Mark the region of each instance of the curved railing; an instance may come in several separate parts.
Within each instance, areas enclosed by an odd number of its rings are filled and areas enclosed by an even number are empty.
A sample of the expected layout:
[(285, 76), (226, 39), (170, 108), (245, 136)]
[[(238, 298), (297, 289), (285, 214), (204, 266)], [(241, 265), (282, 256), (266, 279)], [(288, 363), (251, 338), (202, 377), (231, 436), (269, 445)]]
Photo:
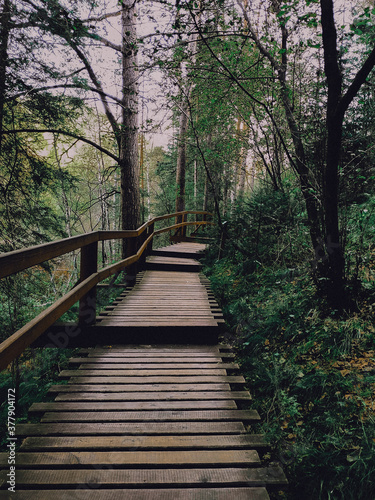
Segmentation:
[[(152, 242), (154, 237), (164, 232), (175, 230), (179, 231), (179, 238), (185, 239), (187, 226), (202, 226), (213, 223), (206, 220), (211, 213), (203, 211), (184, 211), (153, 218), (135, 230), (111, 231), (98, 231), (85, 234), (6, 253), (0, 255), (0, 279), (78, 249), (81, 249), (80, 279), (73, 289), (0, 344), (0, 370), (4, 368), (17, 357), (79, 300), (79, 323), (87, 325), (95, 321), (96, 285), (110, 276), (124, 270), (129, 270), (134, 273), (134, 266), (139, 262), (144, 262), (147, 254), (152, 250)], [(108, 266), (98, 271), (97, 263), (98, 257), (98, 242), (114, 239), (129, 239), (126, 249), (126, 257), (117, 263)], [(155, 231), (155, 223), (175, 217), (178, 223)], [(187, 221), (188, 214), (201, 215), (202, 220)]]

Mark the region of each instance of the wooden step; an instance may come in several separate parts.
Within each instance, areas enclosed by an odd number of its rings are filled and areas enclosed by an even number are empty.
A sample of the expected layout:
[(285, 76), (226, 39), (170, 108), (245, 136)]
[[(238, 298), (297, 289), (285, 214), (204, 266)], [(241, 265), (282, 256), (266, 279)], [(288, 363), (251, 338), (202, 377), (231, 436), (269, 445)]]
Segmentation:
[(89, 412), (96, 411), (105, 411), (110, 410), (114, 411), (129, 410), (155, 410), (159, 411), (166, 410), (172, 410), (225, 409), (233, 409), (238, 408), (233, 400), (224, 401), (212, 400), (210, 401), (167, 401), (125, 402), (58, 402), (33, 403), (29, 410), (30, 413), (37, 413), (63, 411), (85, 411)]
[(230, 385), (225, 383), (200, 384), (144, 384), (140, 386), (139, 384), (97, 384), (93, 383), (89, 384), (71, 384), (57, 385), (51, 386), (48, 391), (49, 393), (68, 392), (100, 392), (104, 393), (121, 392), (125, 393), (142, 391), (146, 393), (164, 391), (172, 392), (197, 391), (230, 391)]
[(53, 437), (47, 436), (27, 437), (22, 444), (20, 450), (25, 451), (55, 450), (104, 450), (109, 451), (135, 449), (139, 450), (188, 449), (212, 449), (221, 450), (226, 449), (251, 448), (253, 449), (266, 446), (263, 435), (248, 434), (232, 435), (220, 434), (222, 435), (165, 435), (161, 436), (155, 435), (150, 436), (146, 435), (106, 436), (62, 436)]
[(159, 360), (156, 362), (152, 357), (142, 362), (132, 360), (128, 361), (123, 358), (115, 358), (111, 357), (107, 358), (81, 358), (72, 358), (69, 360), (69, 364), (78, 364), (85, 365), (84, 369), (99, 369), (108, 367), (110, 369), (115, 369), (119, 368), (124, 369), (143, 369), (147, 370), (160, 368), (165, 369), (170, 368), (178, 370), (181, 368), (186, 369), (190, 369), (199, 368), (203, 369), (208, 368), (217, 368), (235, 370), (239, 370), (239, 365), (235, 363), (223, 363), (220, 359), (216, 359), (205, 361), (194, 362), (194, 359), (190, 359), (186, 361), (174, 360), (171, 362), (170, 358)]
[[(93, 489), (94, 483), (90, 483), (87, 489), (82, 489), (87, 485), (84, 483), (79, 485), (79, 496), (72, 496), (72, 489), (62, 489), (26, 490), (28, 491), (17, 490), (17, 500), (94, 500), (135, 500), (241, 500), (269, 500), (269, 496), (265, 487), (211, 488), (180, 488), (136, 489), (108, 489), (110, 488), (100, 489), (96, 488), (93, 495)], [(0, 500), (9, 500), (8, 492), (0, 492)]]
[[(154, 469), (132, 469), (128, 470), (116, 469), (103, 470), (99, 469), (93, 470), (72, 469), (66, 470), (54, 470), (52, 474), (47, 474), (45, 470), (36, 469), (30, 470), (17, 469), (17, 482), (18, 488), (47, 486), (55, 488), (86, 484), (99, 484), (101, 488), (116, 487), (148, 487), (163, 485), (185, 487), (202, 485), (215, 487), (222, 486), (230, 487), (236, 485), (241, 486), (246, 485), (250, 486), (277, 485), (286, 484), (286, 479), (281, 468), (276, 466), (267, 468), (234, 468)], [(5, 487), (7, 478), (6, 470), (0, 472), (0, 487)]]
[[(269, 500), (266, 487), (281, 487), (287, 483), (282, 469), (276, 465), (271, 467), (262, 466), (260, 456), (269, 446), (263, 435), (249, 433), (249, 426), (260, 421), (258, 412), (248, 408), (251, 398), (230, 347), (216, 344), (223, 320), (221, 311), (205, 278), (196, 272), (196, 262), (184, 255), (192, 243), (172, 245), (181, 252), (179, 256), (155, 255), (149, 258), (149, 265), (161, 265), (164, 271), (146, 271), (137, 277), (135, 285), (126, 289), (115, 302), (98, 316), (96, 325), (82, 330), (76, 345), (85, 348), (69, 361), (72, 369), (64, 370), (59, 375), (69, 383), (54, 384), (49, 390), (55, 401), (33, 403), (29, 411), (33, 416), (40, 414), (40, 423), (18, 424), (15, 429), (21, 445), (17, 453), (16, 498), (22, 500), (118, 500)], [(8, 452), (0, 454), (0, 498), (10, 498), (7, 490)]]
[(68, 423), (63, 424), (57, 423), (17, 424), (16, 429), (17, 436), (30, 436), (89, 435), (132, 435), (141, 434), (146, 435), (187, 434), (238, 434), (245, 433), (245, 428), (242, 422), (236, 422), (232, 421), (226, 422), (188, 421), (190, 422), (130, 422)]
[(210, 401), (223, 400), (246, 401), (250, 401), (252, 396), (246, 391), (228, 391), (214, 392), (216, 391), (182, 392), (111, 392), (107, 393), (101, 392), (65, 392), (58, 395), (54, 401), (139, 401), (202, 401), (206, 400)]
[(136, 411), (105, 411), (46, 411), (40, 422), (143, 422), (172, 422), (219, 421), (259, 421), (260, 417), (256, 410), (193, 410), (182, 410), (176, 411), (163, 409), (156, 411), (150, 410)]
[[(46, 467), (55, 468), (62, 466), (66, 468), (85, 468), (88, 464), (102, 467), (109, 465), (114, 468), (125, 468), (138, 466), (147, 467), (153, 467), (157, 466), (165, 468), (186, 466), (190, 467), (206, 465), (208, 467), (223, 466), (247, 467), (260, 466), (260, 461), (258, 452), (254, 450), (237, 450), (220, 450), (220, 452), (203, 450), (147, 451), (106, 451), (102, 452), (96, 451), (78, 451), (70, 452), (58, 451), (17, 453), (17, 467), (25, 469)], [(7, 466), (7, 458), (5, 453), (0, 455), (0, 466)]]
[[(115, 376), (101, 376), (96, 374), (95, 372), (89, 376), (85, 375), (83, 371), (71, 371), (67, 370), (60, 373), (61, 378), (70, 378), (69, 380), (71, 384), (134, 384), (139, 386), (150, 384), (162, 385), (163, 386), (170, 384), (195, 384), (198, 391), (205, 384), (215, 384), (219, 383), (238, 384), (245, 384), (245, 379), (241, 376), (216, 375), (213, 377), (208, 375), (190, 376), (165, 375), (157, 376)], [(69, 372), (73, 372), (78, 375), (69, 376)]]
[(148, 370), (136, 369), (97, 369), (99, 368), (88, 369), (87, 367), (75, 370), (62, 370), (60, 377), (94, 376), (106, 376), (117, 377), (121, 376), (132, 377), (145, 377), (147, 380), (149, 377), (170, 376), (178, 377), (179, 376), (211, 376), (214, 382), (216, 377), (225, 376), (227, 375), (226, 369), (213, 368), (209, 369), (178, 369), (180, 370), (172, 369), (152, 369)]

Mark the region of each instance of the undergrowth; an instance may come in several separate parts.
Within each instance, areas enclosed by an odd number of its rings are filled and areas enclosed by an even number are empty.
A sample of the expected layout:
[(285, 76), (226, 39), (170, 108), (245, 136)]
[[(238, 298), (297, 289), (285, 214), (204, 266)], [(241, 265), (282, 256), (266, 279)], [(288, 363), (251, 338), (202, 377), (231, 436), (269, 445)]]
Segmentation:
[[(60, 372), (68, 367), (69, 358), (79, 351), (75, 349), (37, 348), (39, 349), (28, 349), (15, 361), (5, 370), (0, 373), (0, 395), (2, 403), (0, 407), (0, 426), (1, 446), (5, 449), (8, 435), (7, 431), (8, 397), (8, 389), (16, 389), (16, 400), (15, 404), (16, 416), (16, 424), (35, 420), (35, 422), (39, 422), (39, 417), (33, 417), (28, 414), (28, 410), (32, 403), (46, 400), (49, 388), (55, 383), (64, 383), (59, 377)], [(21, 444), (19, 439), (17, 446)]]
[[(290, 484), (287, 490), (279, 493), (278, 497), (293, 500), (367, 500), (375, 498), (375, 364), (373, 312), (375, 307), (375, 291), (373, 271), (368, 263), (368, 255), (361, 255), (361, 269), (354, 270), (365, 284), (356, 298), (357, 304), (356, 311), (337, 317), (334, 310), (330, 315), (318, 296), (308, 260), (308, 242), (305, 229), (298, 213), (298, 203), (277, 194), (269, 204), (262, 193), (243, 206), (240, 217), (236, 212), (228, 222), (228, 240), (221, 258), (217, 259), (218, 249), (213, 246), (206, 260), (205, 272), (210, 277), (212, 288), (222, 307), (229, 330), (227, 339), (236, 349), (239, 361), (253, 396), (252, 407), (258, 410), (262, 420), (253, 430), (264, 433), (273, 446), (273, 452), (267, 458), (281, 462)], [(371, 239), (367, 236), (363, 241), (370, 256), (373, 248)], [(272, 231), (270, 220), (278, 228)]]

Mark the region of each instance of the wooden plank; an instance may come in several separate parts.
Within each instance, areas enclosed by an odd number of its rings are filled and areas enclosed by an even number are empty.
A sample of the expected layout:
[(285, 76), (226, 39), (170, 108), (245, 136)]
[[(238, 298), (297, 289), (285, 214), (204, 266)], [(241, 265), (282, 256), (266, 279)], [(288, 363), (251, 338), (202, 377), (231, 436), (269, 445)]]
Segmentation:
[(136, 450), (145, 449), (143, 450), (186, 449), (213, 449), (218, 450), (244, 448), (255, 448), (264, 446), (264, 440), (263, 435), (249, 434), (230, 435), (223, 434), (219, 435), (165, 435), (161, 436), (155, 435), (96, 436), (45, 436), (27, 437), (23, 442), (20, 448), (21, 451), (57, 450), (82, 450), (86, 449), (95, 450), (107, 450), (105, 451), (131, 449)]
[[(204, 450), (144, 451), (137, 451), (126, 451), (118, 452), (114, 451), (104, 452), (93, 451), (87, 452), (82, 451), (64, 452), (53, 452), (25, 453), (21, 452), (17, 453), (17, 468), (46, 467), (51, 467), (55, 468), (59, 466), (77, 468), (81, 468), (87, 465), (94, 465), (98, 466), (109, 465), (124, 468), (130, 466), (157, 466), (162, 467), (177, 466), (199, 466), (204, 465), (208, 467), (220, 465), (233, 466), (252, 466), (260, 464), (258, 452), (254, 450), (220, 450), (220, 452)], [(0, 465), (7, 466), (6, 454), (2, 454), (5, 456), (0, 456)]]
[[(93, 495), (93, 485), (91, 482), (88, 489), (83, 489), (85, 484), (80, 485), (79, 491), (77, 493), (70, 489), (66, 490), (62, 489), (56, 490), (47, 489), (41, 490), (17, 490), (17, 500), (94, 500), (135, 500), (241, 500), (270, 500), (267, 491), (264, 487), (212, 488), (182, 488), (178, 489), (174, 488), (140, 489), (107, 489), (96, 489)], [(9, 492), (0, 492), (0, 500), (10, 500), (8, 493)]]
[(180, 369), (179, 370), (173, 369), (158, 369), (146, 370), (118, 369), (114, 370), (104, 369), (94, 369), (62, 370), (60, 376), (64, 377), (87, 376), (95, 375), (96, 376), (128, 376), (130, 377), (135, 376), (139, 377), (141, 376), (145, 377), (154, 376), (193, 376), (204, 375), (213, 377), (226, 375), (226, 369), (215, 369)]
[(235, 409), (236, 405), (234, 401), (228, 400), (223, 401), (214, 400), (210, 401), (171, 401), (127, 402), (57, 402), (33, 403), (28, 411), (31, 413), (39, 413), (53, 411), (101, 411), (112, 410), (116, 411), (125, 410), (166, 410), (171, 409), (175, 410), (214, 409)]
[(241, 421), (255, 422), (260, 421), (259, 413), (255, 410), (239, 410), (187, 410), (175, 411), (161, 410), (155, 411), (151, 410), (135, 411), (120, 411), (116, 410), (112, 411), (56, 411), (47, 411), (41, 418), (41, 423), (56, 422), (154, 422), (168, 422), (223, 421)]
[(215, 361), (211, 363), (194, 363), (190, 362), (186, 363), (172, 363), (168, 362), (162, 363), (153, 363), (149, 361), (141, 363), (129, 363), (123, 359), (113, 362), (112, 360), (108, 360), (108, 362), (93, 361), (92, 358), (88, 359), (82, 358), (73, 358), (69, 363), (76, 364), (81, 363), (80, 369), (88, 370), (92, 370), (96, 369), (101, 370), (115, 370), (119, 369), (124, 370), (161, 370), (172, 369), (177, 371), (177, 374), (180, 370), (189, 370), (198, 369), (202, 370), (209, 369), (216, 370), (214, 369), (239, 370), (239, 365), (232, 363), (224, 363)]
[(165, 327), (209, 327), (216, 327), (219, 321), (213, 320), (206, 320), (194, 319), (188, 320), (188, 318), (157, 320), (152, 321), (152, 320), (145, 322), (145, 320), (141, 318), (135, 318), (124, 321), (108, 320), (105, 319), (97, 323), (102, 326), (113, 326), (126, 328), (127, 327), (154, 327), (158, 326)]
[(222, 391), (218, 392), (212, 391), (201, 391), (193, 392), (189, 391), (171, 392), (158, 392), (113, 392), (109, 393), (89, 392), (82, 392), (62, 393), (55, 397), (55, 401), (171, 401), (169, 400), (178, 401), (225, 400), (246, 401), (250, 401), (251, 397), (248, 391)]
[[(45, 470), (17, 470), (17, 485), (19, 489), (29, 485), (55, 487), (80, 484), (99, 484), (103, 487), (140, 486), (156, 486), (161, 485), (182, 486), (206, 484), (204, 485), (221, 486), (246, 485), (250, 486), (281, 485), (288, 484), (281, 468), (276, 466), (267, 468), (231, 468), (187, 469), (134, 469), (129, 470), (113, 469), (103, 470), (99, 469), (91, 470), (74, 469), (54, 471), (48, 475)], [(0, 472), (0, 486), (6, 485), (7, 475), (5, 470)]]
[(133, 365), (142, 365), (149, 366), (150, 363), (155, 364), (162, 365), (174, 363), (178, 366), (185, 364), (197, 363), (202, 364), (206, 364), (210, 367), (215, 366), (223, 366), (222, 358), (218, 356), (209, 358), (205, 357), (201, 357), (197, 361), (194, 356), (175, 358), (172, 354), (161, 358), (155, 356), (144, 358), (142, 356), (134, 357), (120, 356), (122, 357), (110, 356), (101, 356), (96, 357), (92, 356), (88, 357), (77, 357), (68, 359), (70, 364), (113, 364), (117, 363)]
[(213, 384), (145, 384), (140, 386), (139, 384), (74, 384), (57, 385), (51, 386), (48, 391), (49, 393), (70, 392), (101, 392), (105, 393), (118, 392), (126, 393), (133, 392), (155, 392), (162, 391), (171, 393), (179, 391), (183, 392), (186, 391), (230, 391), (230, 385), (225, 383), (219, 384), (211, 383)]
[[(111, 376), (98, 376), (95, 374), (91, 376), (74, 376), (70, 378), (69, 382), (73, 384), (135, 384), (141, 386), (151, 384), (159, 384), (164, 386), (168, 384), (196, 384), (197, 389), (204, 384), (226, 383), (233, 384), (245, 384), (245, 379), (241, 376), (215, 376), (214, 378), (211, 376), (154, 376), (145, 377)], [(78, 375), (82, 374), (78, 370)], [(143, 390), (140, 386), (138, 390)]]
[[(215, 346), (211, 349), (209, 349), (211, 345), (206, 345), (202, 344), (201, 349), (198, 349), (199, 346), (194, 346), (194, 349), (187, 349), (178, 345), (174, 346), (166, 347), (155, 345), (144, 345), (140, 346), (134, 345), (134, 348), (130, 347), (122, 349), (114, 346), (99, 348), (94, 347), (88, 348), (89, 352), (99, 353), (99, 356), (108, 355), (131, 357), (132, 353), (136, 358), (145, 355), (154, 356), (158, 357), (179, 355), (183, 357), (198, 356), (217, 356), (221, 357), (223, 353)], [(94, 354), (94, 358), (98, 355)]]
[(151, 319), (160, 320), (164, 318), (174, 319), (179, 318), (188, 318), (205, 319), (203, 318), (211, 319), (213, 315), (210, 310), (204, 311), (180, 311), (176, 312), (166, 311), (161, 311), (160, 308), (155, 308), (155, 310), (140, 311), (138, 310), (136, 311), (131, 308), (130, 310), (127, 309), (122, 311), (117, 309), (112, 312), (102, 313), (97, 318), (105, 318), (109, 319), (116, 318), (123, 318), (127, 320), (131, 318), (135, 318), (140, 317), (147, 319)]
[(187, 422), (127, 422), (115, 423), (111, 422), (89, 423), (67, 423), (63, 425), (60, 423), (16, 424), (16, 436), (45, 436), (49, 435), (53, 436), (66, 435), (122, 435), (126, 434), (130, 435), (137, 434), (151, 435), (156, 434), (162, 435), (169, 434), (238, 434), (245, 433), (245, 428), (242, 422), (203, 422), (199, 421), (193, 422)]
[(105, 358), (120, 357), (124, 358), (130, 362), (134, 359), (140, 362), (145, 360), (147, 358), (151, 358), (157, 360), (172, 358), (177, 362), (181, 359), (191, 360), (193, 358), (199, 358), (199, 360), (203, 360), (207, 359), (207, 361), (214, 360), (221, 361), (222, 357), (229, 358), (234, 358), (234, 354), (230, 353), (224, 354), (226, 355), (221, 354), (198, 352), (185, 353), (180, 351), (168, 353), (168, 352), (155, 353), (155, 354), (148, 351), (136, 352), (118, 352), (120, 351), (110, 352), (113, 350), (107, 350), (108, 352), (96, 350), (87, 352), (88, 358)]

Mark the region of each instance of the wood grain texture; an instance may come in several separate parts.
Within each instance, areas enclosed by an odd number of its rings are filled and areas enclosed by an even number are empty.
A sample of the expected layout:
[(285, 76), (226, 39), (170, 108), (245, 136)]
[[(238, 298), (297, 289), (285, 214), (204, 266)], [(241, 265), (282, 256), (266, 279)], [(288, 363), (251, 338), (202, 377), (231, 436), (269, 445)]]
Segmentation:
[[(187, 327), (196, 328), (205, 324), (216, 329), (221, 321), (221, 312), (209, 291), (209, 284), (202, 276), (185, 270), (181, 271), (144, 271), (135, 286), (121, 295), (116, 302), (97, 318), (98, 324), (121, 328), (125, 338), (127, 326), (134, 325), (136, 330), (148, 326), (152, 331), (160, 332), (160, 326), (166, 324), (176, 336), (176, 344), (162, 345), (128, 345), (119, 343), (114, 346), (81, 349), (79, 354), (70, 360), (71, 369), (60, 372), (60, 377), (69, 381), (65, 384), (56, 384), (48, 390), (54, 401), (33, 403), (29, 411), (32, 416), (40, 415), (40, 423), (24, 423), (16, 426), (16, 435), (23, 440), (17, 455), (17, 500), (99, 499), (154, 500), (269, 500), (266, 486), (284, 486), (287, 480), (281, 468), (262, 466), (259, 454), (269, 447), (263, 435), (248, 432), (249, 425), (260, 421), (259, 413), (249, 408), (251, 397), (230, 347), (217, 345), (182, 345), (181, 331), (188, 336)], [(186, 266), (189, 245), (195, 245), (195, 254), (202, 249), (196, 243), (176, 244), (154, 256), (153, 261)], [(9, 497), (6, 489), (8, 453), (1, 453), (0, 458), (0, 499)], [(207, 343), (208, 336), (203, 327), (200, 331)], [(181, 255), (172, 255), (177, 246)]]
[[(211, 488), (177, 488), (139, 489), (107, 489), (95, 488), (95, 494), (93, 491), (95, 484), (91, 483), (87, 489), (83, 489), (84, 485), (79, 485), (80, 489), (74, 490), (54, 489), (17, 491), (17, 500), (94, 500), (197, 500), (269, 500), (269, 496), (265, 487)], [(0, 500), (11, 500), (7, 492), (0, 492)]]

